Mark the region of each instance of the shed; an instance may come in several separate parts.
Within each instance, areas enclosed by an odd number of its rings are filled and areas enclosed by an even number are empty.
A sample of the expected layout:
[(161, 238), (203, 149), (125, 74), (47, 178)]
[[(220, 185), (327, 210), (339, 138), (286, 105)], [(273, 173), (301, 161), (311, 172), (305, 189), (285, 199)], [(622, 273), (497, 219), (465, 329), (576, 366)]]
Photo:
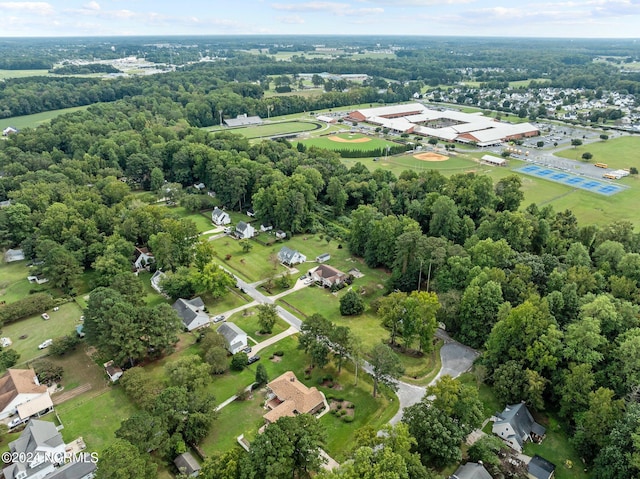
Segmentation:
[(201, 466), (190, 452), (186, 452), (181, 454), (174, 459), (174, 464), (177, 468), (181, 474), (185, 474), (189, 477), (194, 477), (198, 476), (201, 469)]

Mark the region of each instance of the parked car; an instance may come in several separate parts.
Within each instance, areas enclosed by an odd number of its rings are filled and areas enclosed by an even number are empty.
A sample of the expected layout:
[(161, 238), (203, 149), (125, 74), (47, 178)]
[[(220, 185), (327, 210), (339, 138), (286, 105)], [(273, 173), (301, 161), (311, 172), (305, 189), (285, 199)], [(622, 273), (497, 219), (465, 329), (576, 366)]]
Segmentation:
[(247, 364), (250, 365), (260, 360), (260, 356), (256, 355), (254, 356), (249, 358)]
[(46, 313), (42, 313), (42, 315), (41, 315), (44, 320), (49, 320), (50, 318), (50, 316)]
[(251, 353), (252, 352), (252, 348), (249, 346), (248, 346), (241, 351), (247, 354)]
[(25, 422), (24, 420), (19, 417), (16, 417), (8, 423), (8, 428), (11, 429), (16, 427)]
[(46, 340), (38, 346), (38, 349), (42, 350), (52, 345), (53, 341), (52, 339), (48, 339)]
[(224, 315), (219, 315), (214, 317), (213, 322), (216, 323), (223, 321), (226, 319)]

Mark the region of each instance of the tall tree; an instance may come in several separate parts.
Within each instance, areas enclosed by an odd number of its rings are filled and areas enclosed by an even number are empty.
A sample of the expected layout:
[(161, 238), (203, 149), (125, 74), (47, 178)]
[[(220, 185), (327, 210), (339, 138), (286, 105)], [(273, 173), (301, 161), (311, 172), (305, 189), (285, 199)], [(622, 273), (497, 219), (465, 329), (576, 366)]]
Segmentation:
[(396, 381), (404, 371), (404, 370), (399, 358), (390, 347), (384, 344), (378, 344), (370, 351), (370, 363), (372, 371), (372, 376), (374, 381), (373, 388), (373, 398), (377, 395), (379, 384), (383, 384), (393, 389), (397, 388)]
[(152, 479), (157, 477), (157, 466), (151, 459), (147, 453), (143, 453), (129, 442), (122, 439), (117, 439), (105, 448), (101, 455), (99, 464), (96, 473), (96, 479)]

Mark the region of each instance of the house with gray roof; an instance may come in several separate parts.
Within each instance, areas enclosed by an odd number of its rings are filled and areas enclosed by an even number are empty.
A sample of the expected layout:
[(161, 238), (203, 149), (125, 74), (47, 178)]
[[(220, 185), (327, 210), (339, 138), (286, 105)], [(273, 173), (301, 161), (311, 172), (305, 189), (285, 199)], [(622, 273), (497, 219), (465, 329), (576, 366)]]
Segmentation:
[(26, 259), (24, 253), (22, 249), (8, 249), (5, 253), (4, 258), (6, 263), (10, 262), (19, 261)]
[(296, 250), (293, 250), (285, 246), (283, 246), (278, 254), (278, 258), (280, 262), (288, 266), (292, 266), (297, 264), (304, 263), (307, 257)]
[(210, 320), (209, 316), (205, 311), (205, 307), (204, 303), (200, 297), (195, 298), (190, 300), (179, 298), (172, 306), (182, 320), (183, 325), (189, 332), (206, 325), (209, 324)]
[(233, 323), (227, 322), (217, 328), (217, 332), (224, 337), (227, 349), (231, 354), (235, 354), (247, 347), (247, 335), (243, 330)]
[(4, 468), (3, 472), (5, 479), (41, 479), (47, 477), (55, 471), (55, 467), (64, 462), (65, 444), (54, 423), (48, 421), (30, 420), (18, 439), (9, 443), (9, 451), (16, 457), (21, 459)]
[(236, 225), (235, 234), (238, 239), (249, 239), (256, 235), (255, 228), (251, 224), (241, 221)]
[(461, 465), (449, 479), (492, 479), (492, 477), (485, 468), (483, 464), (481, 463), (468, 462), (467, 464)]
[(555, 469), (555, 465), (549, 461), (540, 456), (536, 455), (530, 459), (528, 466), (528, 474), (529, 478), (534, 479), (551, 479), (554, 475)]
[(217, 225), (221, 226), (229, 224), (231, 221), (229, 214), (217, 207), (215, 207), (212, 213), (212, 222)]
[(492, 429), (492, 432), (505, 441), (511, 447), (517, 451), (522, 452), (523, 446), (526, 441), (530, 441), (541, 442), (547, 430), (535, 421), (524, 403), (520, 403), (513, 405), (507, 405), (501, 413), (496, 414)]
[(52, 474), (46, 476), (45, 479), (91, 479), (95, 476), (95, 472), (97, 468), (95, 460), (87, 453), (86, 453), (61, 467), (56, 469)]

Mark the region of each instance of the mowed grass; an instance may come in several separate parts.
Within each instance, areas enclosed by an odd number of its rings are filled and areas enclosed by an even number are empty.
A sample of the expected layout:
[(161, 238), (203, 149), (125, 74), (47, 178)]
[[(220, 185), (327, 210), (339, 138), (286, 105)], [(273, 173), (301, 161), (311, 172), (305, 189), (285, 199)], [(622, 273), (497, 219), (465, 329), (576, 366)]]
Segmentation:
[(64, 440), (68, 443), (79, 437), (83, 437), (89, 451), (101, 453), (115, 438), (115, 431), (119, 429), (122, 421), (126, 420), (138, 409), (128, 398), (120, 387), (116, 385), (108, 388), (105, 392), (96, 396), (86, 393), (55, 407), (64, 426), (61, 432)]
[(0, 80), (8, 79), (13, 78), (21, 78), (39, 76), (50, 76), (48, 70), (44, 69), (39, 69), (35, 70), (0, 70)]
[(285, 121), (274, 123), (267, 123), (262, 125), (228, 129), (228, 130), (236, 134), (242, 135), (249, 139), (269, 137), (276, 135), (283, 135), (316, 130), (322, 128), (323, 123), (307, 120), (309, 121)]
[(64, 114), (86, 109), (90, 106), (81, 106), (49, 111), (40, 113), (9, 118), (0, 119), (0, 131), (10, 126), (18, 129), (27, 128), (34, 128), (42, 124), (47, 123), (52, 119)]
[(216, 228), (216, 225), (213, 224), (211, 218), (211, 212), (205, 213), (193, 213), (189, 212), (183, 207), (168, 207), (173, 214), (182, 219), (183, 218), (192, 220), (196, 225), (198, 232), (202, 233)]
[[(422, 171), (437, 170), (443, 172), (446, 170), (457, 170), (454, 172), (461, 172), (466, 170), (478, 168), (478, 163), (468, 158), (456, 156), (450, 156), (446, 161), (426, 161), (415, 158), (413, 153), (409, 155), (397, 156), (388, 157), (388, 159), (382, 158), (378, 161), (382, 164), (388, 163), (401, 166), (405, 169), (411, 169), (417, 171)], [(447, 156), (443, 153), (437, 153), (445, 156)], [(420, 154), (418, 152), (414, 154)]]
[(635, 167), (640, 169), (640, 137), (632, 136), (624, 136), (604, 141), (600, 141), (584, 145), (574, 148), (568, 148), (557, 153), (555, 155), (565, 158), (576, 160), (581, 158), (583, 153), (590, 152), (594, 157), (588, 162), (593, 163), (597, 162), (606, 163), (609, 168), (620, 169)]
[(91, 384), (91, 389), (90, 394), (110, 387), (110, 383), (103, 368), (96, 364), (87, 353), (87, 345), (83, 340), (74, 351), (66, 354), (60, 357), (56, 356), (49, 356), (47, 359), (62, 367), (64, 371), (61, 384), (64, 386), (64, 392), (85, 384)]
[[(232, 322), (246, 332), (248, 336), (252, 338), (259, 343), (272, 337), (288, 329), (289, 325), (285, 321), (278, 317), (274, 325), (270, 334), (260, 334), (260, 326), (257, 313), (257, 308), (250, 308), (238, 313), (233, 314), (230, 318), (227, 318), (228, 322)], [(216, 327), (220, 325), (215, 325)]]
[(250, 282), (254, 282), (274, 276), (278, 274), (286, 272), (286, 268), (278, 263), (275, 267), (273, 263), (268, 260), (271, 255), (276, 255), (282, 246), (279, 242), (271, 246), (264, 246), (254, 241), (251, 242), (252, 248), (248, 253), (243, 252), (238, 240), (226, 236), (215, 240), (213, 243), (218, 261), (226, 267), (230, 268), (242, 278)]
[[(357, 133), (343, 132), (334, 135), (344, 140), (344, 142), (332, 140), (329, 136), (301, 140), (299, 141), (307, 147), (315, 147), (330, 150), (349, 150), (366, 151), (380, 148), (383, 149), (389, 146), (393, 146), (394, 142)], [(356, 141), (362, 139), (368, 140), (360, 143)]]
[[(20, 355), (19, 364), (47, 354), (47, 349), (39, 350), (37, 346), (47, 339), (54, 339), (58, 337), (70, 334), (75, 334), (75, 327), (82, 322), (79, 322), (83, 310), (74, 302), (62, 304), (57, 312), (50, 310), (48, 312), (50, 318), (47, 322), (39, 315), (34, 316), (5, 325), (2, 329), (2, 336), (9, 337), (13, 342), (11, 348), (17, 351)], [(24, 335), (28, 336), (24, 339), (18, 339)]]
[(27, 260), (8, 263), (0, 262), (0, 301), (4, 301), (11, 303), (28, 296), (31, 290), (43, 291), (48, 289), (48, 284), (40, 285), (29, 283), (27, 276), (33, 274), (34, 268), (26, 267)]

